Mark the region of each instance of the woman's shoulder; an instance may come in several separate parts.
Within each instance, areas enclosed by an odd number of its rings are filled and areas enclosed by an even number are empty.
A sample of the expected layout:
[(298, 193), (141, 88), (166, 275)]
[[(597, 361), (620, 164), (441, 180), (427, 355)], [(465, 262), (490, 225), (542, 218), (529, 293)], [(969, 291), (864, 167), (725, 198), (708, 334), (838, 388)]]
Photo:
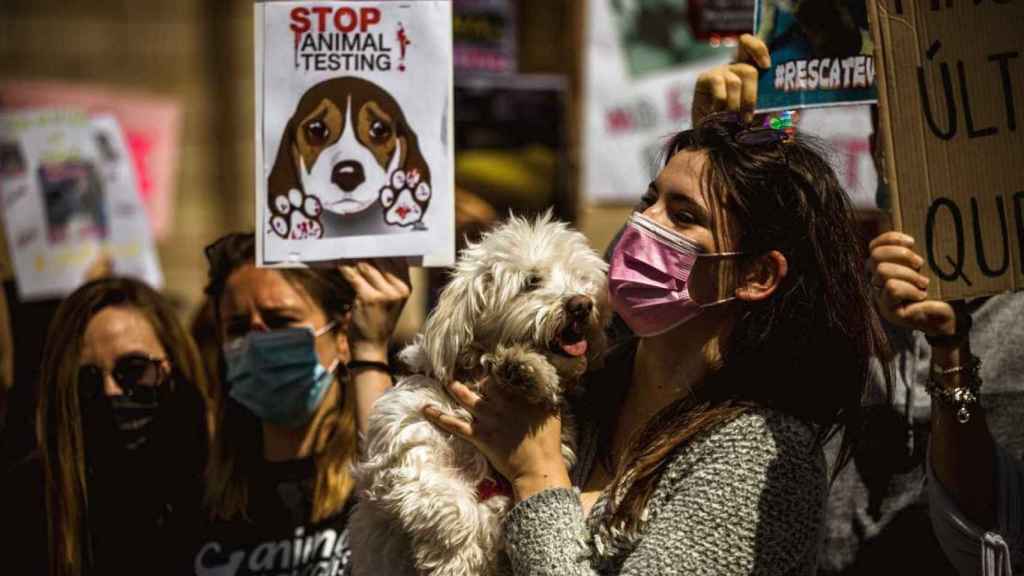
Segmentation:
[(718, 475), (746, 477), (753, 481), (762, 481), (769, 475), (798, 484), (810, 483), (827, 488), (827, 468), (816, 428), (803, 420), (783, 412), (767, 408), (751, 408), (731, 420), (700, 434), (688, 445), (676, 454), (670, 467), (685, 475), (691, 475), (702, 470)]

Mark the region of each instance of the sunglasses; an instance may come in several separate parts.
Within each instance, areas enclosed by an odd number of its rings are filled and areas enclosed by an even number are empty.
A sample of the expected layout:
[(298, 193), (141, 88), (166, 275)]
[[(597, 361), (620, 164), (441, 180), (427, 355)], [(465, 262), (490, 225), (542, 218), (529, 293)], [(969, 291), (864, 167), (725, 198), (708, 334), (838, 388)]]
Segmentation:
[[(165, 359), (152, 357), (140, 354), (128, 354), (117, 358), (110, 373), (113, 378), (126, 397), (136, 402), (151, 403), (158, 401), (161, 384), (167, 379), (163, 367)], [(96, 365), (87, 364), (79, 367), (78, 376), (79, 398), (83, 403), (97, 398), (103, 394), (105, 371)]]

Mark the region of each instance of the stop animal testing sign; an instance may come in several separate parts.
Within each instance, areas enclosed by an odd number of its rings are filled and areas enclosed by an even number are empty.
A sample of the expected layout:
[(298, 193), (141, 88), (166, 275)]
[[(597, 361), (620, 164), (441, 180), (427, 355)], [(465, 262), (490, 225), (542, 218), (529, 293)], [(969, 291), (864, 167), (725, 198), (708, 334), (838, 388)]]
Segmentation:
[(946, 300), (992, 294), (1024, 287), (1024, 113), (1024, 0), (869, 0), (878, 63), (879, 103), (888, 184), (894, 195), (894, 220), (897, 228), (913, 236), (931, 279), (929, 296)]

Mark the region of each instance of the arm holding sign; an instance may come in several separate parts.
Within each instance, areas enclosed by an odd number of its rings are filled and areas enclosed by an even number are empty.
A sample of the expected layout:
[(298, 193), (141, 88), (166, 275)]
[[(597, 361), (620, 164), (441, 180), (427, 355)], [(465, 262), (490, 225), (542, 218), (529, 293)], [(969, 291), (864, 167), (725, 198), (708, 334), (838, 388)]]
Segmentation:
[(924, 261), (914, 250), (914, 238), (899, 232), (887, 232), (872, 240), (870, 265), (877, 306), (882, 316), (897, 326), (923, 331), (932, 347), (931, 381), (928, 392), (932, 395), (931, 434), (928, 462), (929, 499), (934, 530), (947, 556), (962, 574), (1011, 574), (1010, 563), (1011, 534), (1019, 534), (1024, 528), (1024, 507), (1014, 510), (1010, 507), (1024, 495), (1024, 468), (994, 442), (982, 407), (975, 402), (965, 402), (967, 390), (976, 398), (980, 384), (978, 359), (971, 354), (969, 334), (971, 322), (962, 301), (951, 303), (928, 299), (927, 290), (929, 279), (920, 272)]
[(339, 265), (339, 270), (355, 291), (355, 300), (348, 332), (350, 355), (348, 365), (355, 393), (357, 427), (361, 435), (365, 432), (368, 418), (377, 399), (392, 387), (392, 378), (388, 366), (388, 347), (404, 305), (411, 292), (408, 265), (404, 258), (387, 258)]

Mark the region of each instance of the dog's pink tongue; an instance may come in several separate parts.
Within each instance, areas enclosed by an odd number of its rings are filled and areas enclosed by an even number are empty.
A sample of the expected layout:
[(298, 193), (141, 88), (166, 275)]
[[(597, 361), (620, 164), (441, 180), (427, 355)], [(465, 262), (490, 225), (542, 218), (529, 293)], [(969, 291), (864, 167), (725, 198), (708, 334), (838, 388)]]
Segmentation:
[(584, 355), (588, 349), (588, 343), (585, 339), (572, 344), (562, 344), (563, 351), (570, 356), (576, 357)]

